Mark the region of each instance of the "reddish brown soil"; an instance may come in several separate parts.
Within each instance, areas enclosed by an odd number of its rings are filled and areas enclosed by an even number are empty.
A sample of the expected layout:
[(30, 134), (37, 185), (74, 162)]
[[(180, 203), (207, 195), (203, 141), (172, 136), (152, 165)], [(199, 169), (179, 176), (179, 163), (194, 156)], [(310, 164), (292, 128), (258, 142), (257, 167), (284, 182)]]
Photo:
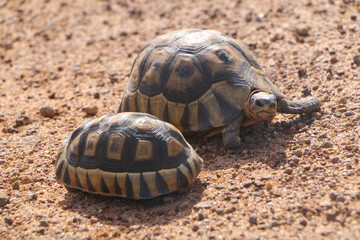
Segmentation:
[[(279, 0), (167, 1), (94, 1), (1, 0), (0, 6), (0, 239), (7, 239), (231, 239), (360, 239), (360, 175), (359, 170), (360, 142), (360, 4), (358, 0)], [(248, 45), (271, 79), (291, 100), (308, 95), (316, 96), (323, 101), (322, 112), (307, 116), (278, 115), (274, 120), (242, 129), (244, 151), (225, 151), (221, 146), (221, 137), (188, 139), (205, 161), (204, 171), (200, 173), (198, 180), (188, 192), (172, 194), (164, 198), (162, 203), (146, 208), (142, 202), (82, 194), (71, 194), (55, 181), (54, 164), (59, 145), (77, 125), (88, 119), (83, 109), (97, 107), (96, 117), (114, 112), (120, 103), (122, 93), (137, 52), (157, 35), (184, 28), (204, 28), (218, 30), (236, 38)], [(40, 115), (40, 108), (47, 107)]]

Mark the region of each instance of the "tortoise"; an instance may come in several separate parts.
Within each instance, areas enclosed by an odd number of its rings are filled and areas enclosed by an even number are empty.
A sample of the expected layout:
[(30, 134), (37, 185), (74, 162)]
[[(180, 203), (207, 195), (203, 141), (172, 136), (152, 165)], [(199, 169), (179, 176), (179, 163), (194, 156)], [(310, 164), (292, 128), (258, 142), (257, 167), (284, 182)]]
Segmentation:
[(273, 118), (277, 112), (284, 113), (299, 114), (308, 113), (319, 109), (320, 101), (313, 97), (292, 101), (286, 99), (284, 94), (272, 83), (248, 49), (238, 41), (213, 30), (190, 29), (173, 32), (157, 37), (143, 48), (133, 63), (128, 83), (123, 95), (121, 103), (117, 111), (122, 112), (128, 111), (149, 113), (156, 116), (162, 120), (171, 123), (186, 135), (196, 132), (204, 133), (215, 129), (214, 133), (222, 133), (223, 142), (226, 148), (238, 148), (241, 143), (239, 135), (241, 126), (246, 126)]
[(169, 123), (164, 122), (153, 116), (145, 113), (129, 113), (110, 114), (93, 120), (87, 121), (75, 130), (63, 143), (57, 156), (55, 172), (57, 180), (64, 185), (69, 191), (76, 190), (97, 194), (135, 199), (149, 199), (172, 192), (189, 188), (195, 181), (202, 167), (203, 161), (185, 139), (179, 130)]

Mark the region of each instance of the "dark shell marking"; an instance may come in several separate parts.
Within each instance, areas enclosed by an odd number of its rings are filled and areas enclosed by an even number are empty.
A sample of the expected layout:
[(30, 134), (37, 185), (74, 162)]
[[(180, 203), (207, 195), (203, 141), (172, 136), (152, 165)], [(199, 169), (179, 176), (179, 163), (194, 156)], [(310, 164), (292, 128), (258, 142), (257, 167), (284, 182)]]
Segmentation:
[(202, 131), (225, 126), (239, 115), (244, 108), (245, 103), (252, 90), (257, 89), (272, 93), (280, 99), (285, 96), (272, 84), (248, 49), (239, 42), (216, 31), (192, 29), (170, 33), (158, 37), (150, 43), (141, 51), (133, 64), (128, 86), (124, 93), (118, 112), (134, 111), (139, 112), (147, 112), (173, 124), (182, 131)]
[(120, 114), (112, 114), (86, 122), (72, 133), (64, 142), (57, 156), (55, 173), (58, 181), (68, 187), (97, 194), (116, 196), (138, 199), (147, 199), (182, 189), (186, 189), (193, 184), (202, 167), (202, 160), (175, 127), (147, 114), (141, 113), (122, 113)]

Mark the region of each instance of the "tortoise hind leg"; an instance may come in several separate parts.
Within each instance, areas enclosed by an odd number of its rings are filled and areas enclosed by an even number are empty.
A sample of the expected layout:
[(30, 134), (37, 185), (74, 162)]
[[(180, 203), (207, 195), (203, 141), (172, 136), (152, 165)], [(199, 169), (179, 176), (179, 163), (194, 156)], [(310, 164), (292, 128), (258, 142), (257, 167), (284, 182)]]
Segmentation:
[(244, 115), (244, 114), (242, 111), (235, 119), (223, 128), (222, 133), (223, 145), (224, 143), (225, 148), (230, 149), (237, 149), (239, 148), (241, 144), (240, 137), (240, 125), (243, 119)]

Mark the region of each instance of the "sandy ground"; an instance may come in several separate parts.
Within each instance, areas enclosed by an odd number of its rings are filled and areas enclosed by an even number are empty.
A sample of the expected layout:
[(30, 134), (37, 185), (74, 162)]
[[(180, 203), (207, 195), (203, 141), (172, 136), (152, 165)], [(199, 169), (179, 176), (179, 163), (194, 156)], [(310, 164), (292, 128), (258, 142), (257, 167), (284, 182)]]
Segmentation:
[[(189, 1), (126, 1), (61, 1), (49, 0), (7, 1), (1, 0), (0, 6), (0, 239), (252, 239), (360, 239), (360, 70), (360, 4), (358, 0), (282, 0), (264, 1), (257, 0)], [(206, 140), (199, 138), (189, 140), (205, 161), (205, 165), (196, 182), (188, 192), (172, 194), (163, 198), (162, 203), (148, 208), (141, 202), (83, 194), (71, 194), (55, 181), (54, 170), (55, 157), (60, 143), (84, 120), (114, 112), (120, 103), (123, 90), (128, 78), (131, 65), (140, 49), (157, 35), (184, 28), (204, 28), (218, 30), (240, 40), (249, 47), (274, 83), (291, 99), (314, 95), (323, 101), (322, 111), (308, 116), (278, 115), (274, 120), (242, 129), (243, 151), (225, 151), (221, 146), (221, 137), (216, 137)], [(96, 116), (87, 116), (86, 112), (96, 107)]]

